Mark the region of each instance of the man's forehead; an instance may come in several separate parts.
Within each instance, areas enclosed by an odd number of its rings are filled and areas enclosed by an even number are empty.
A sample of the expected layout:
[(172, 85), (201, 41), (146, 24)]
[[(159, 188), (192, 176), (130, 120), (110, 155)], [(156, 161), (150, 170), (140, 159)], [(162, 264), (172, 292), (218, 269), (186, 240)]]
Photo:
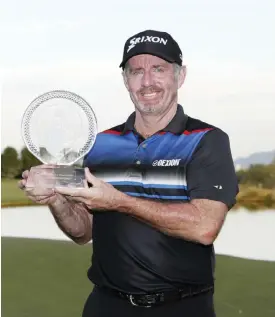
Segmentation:
[(162, 65), (167, 65), (171, 64), (169, 63), (163, 59), (153, 55), (147, 54), (141, 54), (131, 57), (128, 61), (128, 63), (130, 67), (141, 67), (145, 66)]

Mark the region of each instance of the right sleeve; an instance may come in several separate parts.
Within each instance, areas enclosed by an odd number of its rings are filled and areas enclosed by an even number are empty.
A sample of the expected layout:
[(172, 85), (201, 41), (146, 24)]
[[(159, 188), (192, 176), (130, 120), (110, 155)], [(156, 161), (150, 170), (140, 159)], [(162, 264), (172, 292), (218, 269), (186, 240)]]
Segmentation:
[(188, 191), (191, 199), (206, 199), (220, 201), (227, 205), (228, 209), (230, 209), (236, 204), (236, 197), (239, 191), (237, 177), (231, 153), (229, 138), (226, 133), (219, 129), (215, 129), (206, 133), (198, 145), (192, 156), (191, 160), (187, 166), (187, 177)]

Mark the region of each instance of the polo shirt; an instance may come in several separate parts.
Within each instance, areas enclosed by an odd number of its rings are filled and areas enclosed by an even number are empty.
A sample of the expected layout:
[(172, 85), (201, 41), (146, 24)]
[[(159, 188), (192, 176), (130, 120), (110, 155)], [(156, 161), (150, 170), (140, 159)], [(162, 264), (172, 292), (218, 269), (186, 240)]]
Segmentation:
[[(146, 139), (142, 138), (134, 128), (135, 112), (130, 115), (126, 122), (98, 134), (94, 146), (84, 159), (84, 163), (95, 176), (111, 184), (117, 189), (127, 195), (164, 203), (182, 203), (184, 209), (184, 204), (189, 202), (193, 199), (207, 199), (223, 202), (230, 209), (235, 204), (238, 191), (238, 185), (228, 135), (220, 129), (207, 123), (191, 117), (184, 113), (183, 107), (178, 103), (176, 114), (167, 126), (153, 135)], [(88, 271), (88, 278), (96, 285), (134, 294), (174, 289), (187, 284), (204, 284), (214, 283), (214, 245), (204, 245), (166, 234), (142, 220), (131, 215), (116, 211), (103, 211), (93, 211), (93, 248), (92, 263)], [(169, 205), (166, 210), (169, 214)]]

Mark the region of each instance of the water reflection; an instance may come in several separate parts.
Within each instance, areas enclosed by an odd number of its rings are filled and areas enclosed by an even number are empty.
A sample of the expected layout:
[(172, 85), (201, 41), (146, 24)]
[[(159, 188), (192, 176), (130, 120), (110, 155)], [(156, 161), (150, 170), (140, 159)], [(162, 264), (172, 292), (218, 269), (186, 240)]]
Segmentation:
[[(244, 209), (239, 209), (228, 214), (226, 221), (220, 234), (215, 243), (215, 249), (217, 254), (223, 254), (236, 256), (246, 258), (275, 261), (275, 210), (270, 210), (255, 212), (249, 212)], [(48, 208), (44, 206), (24, 207), (2, 209), (1, 213), (2, 227), (2, 236), (22, 237), (46, 239), (61, 240), (70, 241), (58, 228)]]

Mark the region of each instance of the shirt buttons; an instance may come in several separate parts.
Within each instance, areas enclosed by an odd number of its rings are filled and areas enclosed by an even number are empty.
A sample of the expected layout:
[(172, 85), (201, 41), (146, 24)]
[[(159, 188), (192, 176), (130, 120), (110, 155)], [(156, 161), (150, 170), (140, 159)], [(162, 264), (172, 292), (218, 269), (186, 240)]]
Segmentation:
[(143, 146), (141, 147), (146, 148), (147, 146), (147, 144), (145, 143), (141, 145)]
[(137, 165), (141, 164), (141, 162), (139, 159), (137, 162), (136, 160), (136, 164), (139, 164)]

